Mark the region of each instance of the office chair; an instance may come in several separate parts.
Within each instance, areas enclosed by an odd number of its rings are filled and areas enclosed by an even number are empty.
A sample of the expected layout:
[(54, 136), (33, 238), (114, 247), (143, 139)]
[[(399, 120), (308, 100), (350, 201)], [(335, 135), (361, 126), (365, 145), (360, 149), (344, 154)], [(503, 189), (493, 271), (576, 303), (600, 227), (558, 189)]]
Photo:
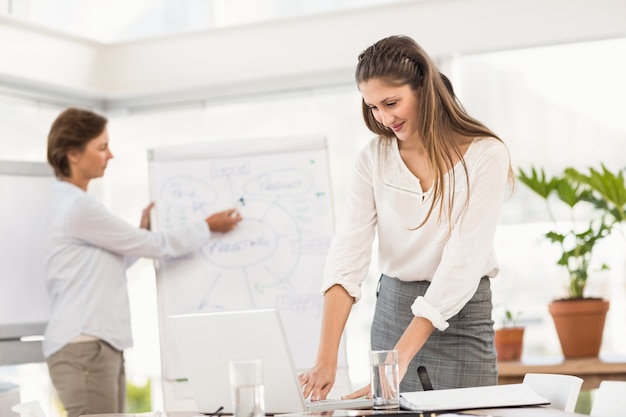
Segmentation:
[(523, 379), (523, 383), (528, 385), (538, 394), (544, 397), (550, 401), (550, 407), (562, 410), (568, 412), (574, 412), (583, 380), (578, 377), (570, 375), (558, 374), (527, 373)]
[(590, 416), (597, 417), (620, 417), (625, 415), (626, 411), (626, 381), (601, 381), (591, 408)]

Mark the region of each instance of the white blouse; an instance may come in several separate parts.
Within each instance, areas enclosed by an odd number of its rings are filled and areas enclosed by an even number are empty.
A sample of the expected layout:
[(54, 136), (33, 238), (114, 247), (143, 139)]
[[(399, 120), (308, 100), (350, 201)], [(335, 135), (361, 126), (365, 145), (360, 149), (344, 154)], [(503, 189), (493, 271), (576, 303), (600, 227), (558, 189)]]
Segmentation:
[(474, 140), (464, 155), (469, 177), (470, 199), (467, 198), (468, 187), (463, 166), (459, 161), (454, 168), (454, 182), (446, 176), (446, 186), (451, 183), (455, 188), (454, 207), (452, 211), (452, 229), (445, 213), (440, 216), (436, 206), (426, 224), (416, 229), (428, 212), (432, 199), (432, 190), (423, 191), (419, 180), (402, 161), (396, 140), (382, 140), (375, 138), (360, 152), (348, 194), (346, 211), (344, 221), (339, 223), (326, 262), (322, 292), (339, 283), (357, 302), (361, 296), (361, 285), (367, 274), (371, 260), (371, 249), (376, 233), (378, 238), (378, 256), (380, 272), (403, 281), (430, 281), (431, 285), (423, 297), (418, 297), (412, 306), (413, 315), (429, 319), (437, 329), (444, 330), (448, 327), (447, 320), (459, 312), (475, 293), (482, 276), (497, 276), (498, 266), (493, 247), (493, 241), (500, 210), (505, 198), (510, 160), (508, 150), (502, 142), (491, 138)]
[(46, 330), (43, 345), (44, 356), (48, 357), (81, 335), (89, 335), (105, 341), (118, 350), (124, 350), (132, 345), (129, 303), (126, 282), (125, 270), (139, 257), (158, 258), (168, 256), (179, 256), (190, 252), (209, 240), (210, 232), (205, 220), (194, 222), (183, 228), (161, 232), (153, 232), (131, 225), (114, 215), (89, 194), (69, 182), (59, 181), (53, 185), (53, 199), (49, 211), (49, 228), (44, 238), (48, 240), (45, 262), (45, 280), (52, 307), (51, 316)]

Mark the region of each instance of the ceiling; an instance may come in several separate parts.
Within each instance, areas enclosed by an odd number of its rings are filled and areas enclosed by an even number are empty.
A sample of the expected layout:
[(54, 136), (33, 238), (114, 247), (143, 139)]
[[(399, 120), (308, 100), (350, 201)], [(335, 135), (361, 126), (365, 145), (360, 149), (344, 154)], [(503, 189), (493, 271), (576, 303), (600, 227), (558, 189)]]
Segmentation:
[(0, 14), (43, 27), (61, 31), (84, 38), (105, 43), (113, 43), (245, 24), (317, 14), (353, 10), (360, 8), (421, 0), (225, 0), (54, 0), (0, 0)]

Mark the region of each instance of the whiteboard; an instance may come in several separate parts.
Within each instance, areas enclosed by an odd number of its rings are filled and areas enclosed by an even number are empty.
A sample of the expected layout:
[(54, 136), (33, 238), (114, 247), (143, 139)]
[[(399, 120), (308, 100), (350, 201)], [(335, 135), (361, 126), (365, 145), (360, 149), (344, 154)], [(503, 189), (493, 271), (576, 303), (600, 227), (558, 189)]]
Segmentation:
[(44, 240), (40, 234), (46, 229), (47, 208), (52, 185), (56, 180), (50, 167), (44, 163), (16, 161), (0, 161), (0, 192), (2, 196), (0, 207), (0, 340), (7, 343), (0, 343), (0, 364), (32, 362), (42, 360), (40, 349), (33, 344), (17, 346), (16, 341), (25, 336), (42, 335), (50, 315), (50, 304), (44, 285)]
[[(234, 231), (224, 234), (214, 233), (209, 243), (193, 253), (180, 258), (163, 260), (157, 262), (157, 292), (160, 327), (162, 370), (164, 378), (174, 380), (186, 377), (168, 321), (169, 315), (190, 313), (277, 307), (280, 312), (297, 368), (304, 369), (313, 365), (318, 346), (323, 298), (320, 292), (323, 268), (333, 231), (333, 216), (326, 142), (324, 138), (278, 138), (205, 143), (152, 149), (149, 153), (152, 198), (155, 203), (155, 229), (165, 230), (237, 205), (243, 218)], [(219, 343), (221, 335), (216, 333), (214, 342)], [(340, 358), (340, 366), (346, 362)]]

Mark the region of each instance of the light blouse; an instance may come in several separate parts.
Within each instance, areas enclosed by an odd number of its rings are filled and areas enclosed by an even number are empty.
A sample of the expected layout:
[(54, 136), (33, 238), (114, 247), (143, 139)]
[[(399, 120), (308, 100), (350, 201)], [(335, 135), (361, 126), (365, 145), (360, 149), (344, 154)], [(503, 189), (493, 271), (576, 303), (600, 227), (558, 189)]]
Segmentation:
[(159, 258), (169, 256), (176, 257), (190, 252), (209, 240), (210, 232), (205, 220), (190, 223), (187, 227), (159, 232), (153, 232), (133, 226), (113, 214), (93, 197), (80, 188), (68, 182), (58, 181), (53, 186), (53, 196), (49, 211), (49, 229), (44, 237), (48, 240), (45, 261), (45, 282), (51, 302), (51, 316), (45, 332), (43, 347), (44, 356), (48, 357), (81, 335), (91, 336), (103, 340), (120, 351), (132, 346), (129, 303), (125, 271), (139, 257)]
[(357, 302), (361, 296), (361, 285), (368, 273), (375, 233), (378, 239), (378, 267), (383, 274), (405, 281), (431, 281), (425, 296), (416, 298), (411, 310), (415, 316), (428, 318), (439, 331), (448, 328), (447, 320), (459, 312), (474, 294), (482, 276), (495, 277), (499, 271), (493, 247), (493, 242), (499, 215), (506, 193), (510, 159), (506, 146), (500, 141), (490, 138), (477, 138), (471, 144), (463, 157), (468, 171), (469, 185), (461, 161), (453, 169), (454, 180), (445, 175), (444, 182), (456, 188), (450, 226), (446, 212), (440, 216), (436, 205), (426, 224), (417, 228), (425, 217), (432, 202), (432, 190), (423, 190), (419, 180), (408, 168), (401, 158), (397, 141), (374, 138), (362, 150), (356, 161), (356, 167), (348, 192), (345, 218), (338, 226), (330, 248), (325, 268), (322, 292), (339, 283)]

